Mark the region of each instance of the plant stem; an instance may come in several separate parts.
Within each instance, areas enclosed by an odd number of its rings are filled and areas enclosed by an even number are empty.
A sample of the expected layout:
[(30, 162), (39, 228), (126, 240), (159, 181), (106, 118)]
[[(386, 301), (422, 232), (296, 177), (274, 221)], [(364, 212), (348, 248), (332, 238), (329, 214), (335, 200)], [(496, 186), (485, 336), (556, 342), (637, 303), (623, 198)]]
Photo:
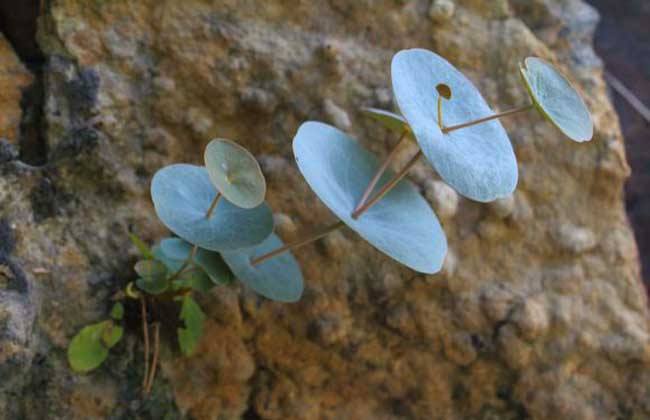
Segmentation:
[(221, 192), (217, 192), (217, 194), (211, 204), (208, 210), (205, 215), (206, 219), (210, 219), (216, 207), (222, 196)]
[[(187, 259), (183, 263), (181, 267), (170, 277), (169, 281), (175, 280), (178, 276), (184, 272), (187, 267), (191, 264), (198, 250), (198, 246), (194, 245)], [(210, 206), (206, 213), (205, 218), (208, 219), (212, 216), (222, 196), (223, 195), (218, 191)]]
[(401, 170), (371, 198), (352, 214), (352, 218), (356, 219), (369, 209), (389, 192), (406, 176), (408, 172), (416, 163), (422, 154), (420, 149), (405, 166), (405, 167)]
[(323, 237), (344, 225), (343, 221), (338, 221), (334, 223), (307, 237), (308, 238), (301, 239), (285, 245), (270, 252), (257, 257), (251, 260), (251, 265), (255, 266), (260, 263), (288, 251), (302, 246), (315, 241)]
[(150, 392), (155, 378), (156, 370), (158, 362), (160, 345), (160, 327), (159, 323), (153, 324), (154, 334), (154, 349), (151, 370), (148, 378), (147, 383), (145, 390), (145, 395), (148, 395)]
[(391, 162), (397, 155), (399, 148), (402, 144), (407, 138), (407, 132), (405, 129), (402, 133), (397, 143), (391, 151), (374, 176), (371, 180), (358, 203), (355, 209), (355, 211), (364, 204), (374, 189), (376, 185), (379, 181), (381, 177), (387, 169)]
[(146, 394), (146, 388), (148, 375), (149, 365), (148, 363), (149, 359), (149, 338), (148, 331), (147, 318), (146, 301), (144, 297), (140, 297), (141, 307), (141, 313), (143, 334), (144, 344), (144, 371), (142, 389)]
[(446, 134), (452, 131), (480, 124), (491, 120), (500, 118), (514, 114), (526, 111), (534, 107), (532, 103), (527, 105), (523, 106), (489, 116), (474, 120), (470, 121), (460, 124), (442, 128), (442, 133)]

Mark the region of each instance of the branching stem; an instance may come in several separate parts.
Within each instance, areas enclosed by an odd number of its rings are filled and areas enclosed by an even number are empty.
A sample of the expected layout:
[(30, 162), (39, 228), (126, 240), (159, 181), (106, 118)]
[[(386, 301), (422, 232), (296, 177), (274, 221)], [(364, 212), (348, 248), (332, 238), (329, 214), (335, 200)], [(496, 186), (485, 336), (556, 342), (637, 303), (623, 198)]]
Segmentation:
[(407, 138), (408, 131), (404, 130), (402, 133), (397, 143), (391, 151), (376, 173), (371, 180), (358, 203), (354, 211), (356, 212), (367, 200), (382, 176), (388, 168), (390, 164), (395, 158), (400, 147)]
[(404, 168), (394, 175), (392, 179), (387, 183), (371, 198), (353, 213), (352, 217), (356, 219), (369, 209), (389, 192), (406, 176), (408, 172), (417, 162), (422, 154), (422, 150), (419, 150), (404, 167)]
[(262, 262), (293, 249), (297, 248), (315, 241), (323, 237), (344, 225), (343, 221), (338, 221), (305, 238), (293, 242), (285, 245), (270, 252), (257, 257), (251, 260), (251, 264), (254, 266)]

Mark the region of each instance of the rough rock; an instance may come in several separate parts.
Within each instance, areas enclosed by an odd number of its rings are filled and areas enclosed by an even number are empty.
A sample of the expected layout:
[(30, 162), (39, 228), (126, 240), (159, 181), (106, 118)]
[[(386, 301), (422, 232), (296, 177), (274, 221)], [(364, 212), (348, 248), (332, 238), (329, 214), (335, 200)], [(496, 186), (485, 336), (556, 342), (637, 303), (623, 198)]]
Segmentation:
[[(638, 257), (622, 203), (622, 186), (629, 173), (617, 119), (606, 94), (601, 65), (590, 46), (597, 15), (580, 0), (456, 1), (447, 20), (432, 25), (429, 0), (305, 1), (265, 1), (52, 0), (45, 3), (38, 38), (44, 54), (46, 164), (35, 168), (12, 158), (0, 164), (0, 419), (166, 418), (221, 418), (486, 419), (545, 418), (602, 419), (650, 417), (650, 319), (639, 275)], [(104, 367), (84, 377), (69, 371), (64, 350), (77, 329), (106, 315), (112, 294), (135, 277), (131, 267), (136, 255), (126, 237), (131, 229), (150, 242), (168, 234), (155, 217), (147, 189), (155, 170), (171, 162), (201, 162), (201, 150), (214, 135), (236, 140), (259, 156), (269, 184), (268, 201), (277, 213), (283, 239), (290, 240), (334, 218), (303, 181), (291, 157), (291, 139), (301, 121), (312, 118), (344, 126), (378, 156), (385, 156), (396, 138), (361, 115), (362, 106), (391, 106), (389, 62), (395, 50), (417, 46), (436, 50), (465, 72), (498, 110), (527, 101), (517, 73), (519, 60), (530, 54), (548, 58), (570, 73), (593, 111), (596, 127), (594, 142), (578, 145), (568, 141), (534, 113), (504, 121), (520, 161), (520, 184), (506, 211), (460, 198), (452, 217), (443, 221), (452, 251), (441, 275), (421, 276), (386, 258), (347, 229), (297, 252), (307, 283), (303, 301), (289, 305), (269, 302), (238, 285), (223, 287), (200, 301), (209, 319), (198, 356), (182, 358), (173, 340), (173, 328), (163, 332), (162, 368), (150, 400), (141, 399), (142, 354), (134, 307), (127, 307), (127, 338), (114, 349)], [(567, 248), (561, 245), (563, 226), (576, 227), (598, 239)], [(412, 178), (423, 192), (436, 173), (422, 163)], [(17, 101), (2, 104), (4, 114), (21, 112)]]
[(0, 107), (3, 111), (0, 115), (0, 138), (7, 139), (10, 143), (17, 144), (19, 140), (19, 136), (22, 113), (22, 109), (20, 105), (23, 90), (32, 83), (33, 77), (16, 55), (6, 38), (0, 34)]

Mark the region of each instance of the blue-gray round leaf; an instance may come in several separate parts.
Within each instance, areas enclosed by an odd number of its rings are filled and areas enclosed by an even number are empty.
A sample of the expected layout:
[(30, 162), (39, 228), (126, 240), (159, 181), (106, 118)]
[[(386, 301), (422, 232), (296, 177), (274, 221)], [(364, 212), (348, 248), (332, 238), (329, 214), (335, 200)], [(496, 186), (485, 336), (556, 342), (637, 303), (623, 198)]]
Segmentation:
[(273, 221), (271, 209), (264, 203), (252, 209), (244, 209), (236, 206), (225, 200), (220, 200), (211, 217), (206, 219), (206, 214), (217, 193), (204, 167), (186, 164), (175, 164), (163, 168), (154, 175), (151, 187), (151, 194), (156, 212), (161, 221), (175, 234), (191, 243), (212, 251), (219, 251), (249, 247), (260, 243), (270, 235), (273, 229)]
[(234, 142), (224, 139), (214, 139), (207, 145), (204, 155), (205, 165), (211, 180), (217, 189), (222, 192), (225, 198), (237, 206), (245, 208), (253, 208), (259, 206), (264, 200), (266, 192), (266, 183), (259, 164), (255, 158), (248, 150)]
[(549, 63), (537, 57), (528, 57), (520, 67), (521, 74), (534, 104), (544, 117), (571, 139), (577, 142), (589, 141), (593, 136), (593, 123), (589, 111), (581, 97), (571, 83)]
[[(446, 237), (436, 216), (426, 201), (409, 181), (403, 180), (385, 196), (356, 220), (350, 215), (379, 167), (377, 159), (344, 133), (333, 127), (319, 122), (307, 122), (300, 127), (293, 141), (294, 154), (300, 170), (314, 192), (341, 220), (379, 250), (403, 264), (417, 271), (432, 274), (439, 271), (447, 251)], [(388, 170), (377, 185), (378, 190), (394, 175)]]
[(461, 195), (480, 202), (487, 202), (510, 195), (517, 186), (518, 172), (516, 158), (508, 137), (500, 122), (495, 120), (449, 132), (444, 134), (438, 124), (437, 102), (439, 94), (436, 88), (440, 83), (449, 86), (453, 95), (450, 100), (443, 100), (442, 107), (443, 125), (447, 127), (467, 122), (494, 114), (473, 84), (466, 77), (443, 58), (422, 48), (399, 51), (393, 58), (391, 67), (393, 90), (401, 112), (408, 122), (423, 153), (441, 177)]
[(257, 246), (242, 250), (222, 252), (223, 258), (237, 278), (250, 288), (263, 296), (275, 301), (286, 302), (294, 302), (299, 300), (303, 292), (303, 276), (298, 264), (290, 251), (264, 261), (254, 266), (251, 264), (251, 260), (285, 245), (274, 233), (268, 238)]

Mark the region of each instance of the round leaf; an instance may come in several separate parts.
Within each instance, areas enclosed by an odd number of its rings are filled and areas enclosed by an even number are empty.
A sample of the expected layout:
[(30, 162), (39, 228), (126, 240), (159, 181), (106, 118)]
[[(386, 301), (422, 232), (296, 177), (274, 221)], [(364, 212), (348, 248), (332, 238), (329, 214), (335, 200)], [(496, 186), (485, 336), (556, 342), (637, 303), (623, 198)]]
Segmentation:
[(182, 266), (185, 260), (179, 260), (171, 258), (161, 250), (160, 244), (152, 248), (152, 252), (156, 260), (160, 261), (166, 266), (170, 273), (174, 273), (178, 271)]
[[(356, 220), (350, 216), (364, 191), (379, 167), (377, 159), (344, 133), (333, 127), (317, 122), (307, 122), (300, 127), (293, 143), (294, 154), (300, 170), (314, 192), (340, 219), (378, 249), (406, 266), (423, 273), (434, 273), (440, 270), (447, 248), (445, 235), (432, 209), (411, 183), (403, 180), (383, 198)], [(377, 188), (385, 184), (393, 174), (388, 170), (380, 181)]]
[(399, 133), (403, 133), (405, 131), (410, 133), (410, 129), (407, 122), (402, 116), (389, 111), (375, 108), (363, 108), (362, 111), (368, 116), (382, 124), (385, 127), (391, 130)]
[(544, 117), (559, 129), (568, 137), (577, 142), (589, 141), (593, 136), (593, 123), (588, 109), (580, 96), (570, 82), (549, 63), (536, 57), (528, 57), (520, 67), (521, 74), (531, 97), (536, 107)]
[(448, 126), (456, 125), (494, 114), (475, 87), (466, 77), (440, 56), (424, 49), (411, 49), (398, 52), (393, 58), (391, 68), (393, 88), (396, 100), (402, 113), (409, 124), (425, 156), (442, 178), (460, 194), (477, 201), (486, 202), (511, 195), (517, 185), (518, 173), (516, 159), (507, 134), (498, 120), (494, 120), (444, 134), (438, 125), (437, 103), (439, 94), (436, 88), (439, 84), (446, 84), (453, 93), (452, 99), (443, 101), (442, 108), (443, 125)]
[[(233, 277), (232, 273), (221, 257), (218, 253), (198, 248), (194, 258), (195, 264), (202, 268), (209, 277), (211, 281), (217, 284), (223, 284), (231, 282)], [(192, 245), (185, 241), (179, 238), (166, 238), (161, 241), (160, 246), (162, 253), (169, 259), (173, 261), (185, 261), (188, 257), (192, 249)]]
[(300, 299), (303, 291), (303, 277), (298, 263), (290, 252), (284, 253), (253, 266), (250, 260), (283, 246), (282, 241), (273, 233), (269, 238), (255, 247), (234, 251), (227, 251), (222, 253), (223, 258), (237, 278), (259, 294), (273, 300), (283, 302), (294, 302)]
[(229, 140), (221, 139), (213, 139), (205, 149), (204, 157), (205, 163), (210, 179), (218, 191), (220, 191), (226, 199), (237, 206), (244, 208), (254, 208), (263, 203), (266, 191), (266, 183), (258, 162), (250, 152), (241, 146)]
[(135, 283), (137, 287), (147, 293), (154, 295), (160, 294), (164, 292), (168, 289), (169, 285), (168, 280), (164, 277), (158, 277), (160, 278), (150, 279), (141, 278), (137, 279)]
[(74, 371), (81, 373), (86, 373), (100, 366), (108, 356), (108, 348), (102, 343), (102, 339), (106, 326), (107, 320), (96, 324), (89, 325), (81, 329), (79, 333), (73, 338), (69, 345), (67, 353), (69, 364)]
[(143, 278), (148, 280), (153, 281), (157, 280), (166, 276), (167, 272), (165, 265), (158, 261), (154, 260), (142, 260), (137, 262), (134, 268), (137, 274)]
[(156, 212), (161, 221), (173, 232), (190, 243), (209, 250), (218, 251), (249, 247), (261, 242), (273, 231), (272, 213), (268, 206), (264, 203), (252, 209), (244, 209), (236, 206), (225, 200), (220, 200), (212, 216), (208, 220), (205, 216), (216, 194), (205, 168), (186, 164), (175, 164), (159, 170), (154, 176), (152, 181), (151, 192)]

